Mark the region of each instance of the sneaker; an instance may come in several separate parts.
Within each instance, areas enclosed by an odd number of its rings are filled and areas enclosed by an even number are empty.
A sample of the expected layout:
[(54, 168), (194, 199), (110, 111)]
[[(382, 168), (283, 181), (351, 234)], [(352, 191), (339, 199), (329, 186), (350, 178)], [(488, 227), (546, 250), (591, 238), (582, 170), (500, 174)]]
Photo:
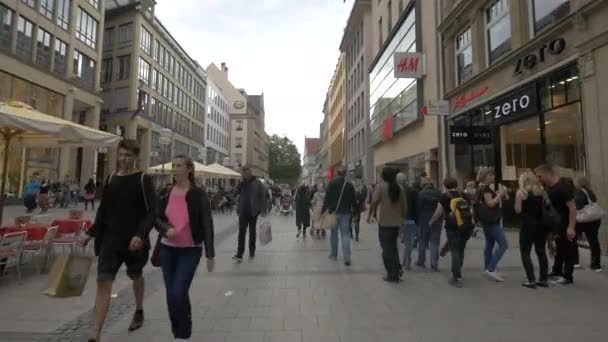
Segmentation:
[(236, 255), (232, 258), (236, 263), (240, 263), (239, 264), (243, 262), (243, 261), (242, 257), (236, 256)]
[(386, 276), (382, 278), (385, 282), (394, 283), (399, 283), (400, 281), (400, 279), (398, 278), (393, 278)]
[(556, 285), (560, 285), (563, 286), (572, 285), (574, 281), (561, 277), (562, 278), (554, 281), (552, 282)]
[(439, 272), (439, 270), (437, 266), (431, 266), (432, 273), (433, 272)]
[(497, 272), (493, 271), (486, 270), (484, 273), (484, 275), (485, 275), (492, 280), (496, 281), (497, 282), (504, 282), (504, 278), (501, 277)]
[(575, 264), (574, 267), (576, 269), (581, 269), (581, 265), (579, 264)]
[(463, 287), (463, 283), (461, 279), (451, 278), (450, 277), (449, 284), (452, 286), (457, 288), (461, 288)]
[(528, 281), (521, 284), (523, 285), (521, 286), (532, 289), (536, 289), (536, 285), (537, 286), (535, 282), (530, 282)]
[(130, 332), (140, 329), (143, 324), (144, 319), (144, 315), (143, 310), (137, 310), (134, 315), (131, 323), (128, 329)]
[(329, 259), (336, 261), (337, 260), (337, 256), (331, 256), (330, 254)]
[(556, 280), (563, 277), (561, 276), (563, 275), (553, 272), (551, 272), (548, 276), (548, 278), (552, 280)]
[(345, 261), (344, 264), (346, 266), (351, 266), (351, 261)]
[(603, 272), (603, 269), (600, 267), (596, 266), (594, 267), (590, 267), (590, 270), (598, 273)]
[(426, 265), (425, 264), (417, 263), (415, 265), (420, 268), (425, 269), (426, 267)]
[(255, 254), (250, 254), (249, 259), (251, 260), (255, 259)]
[(547, 288), (549, 287), (549, 283), (546, 281), (537, 281), (536, 284), (539, 287)]
[(298, 232), (296, 236), (296, 238), (299, 238), (300, 236), (300, 232)]

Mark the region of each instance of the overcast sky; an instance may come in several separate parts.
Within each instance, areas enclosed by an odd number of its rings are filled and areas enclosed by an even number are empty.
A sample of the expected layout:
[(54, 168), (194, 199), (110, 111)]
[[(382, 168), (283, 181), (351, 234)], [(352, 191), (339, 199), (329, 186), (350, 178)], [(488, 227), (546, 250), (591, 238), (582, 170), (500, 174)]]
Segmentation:
[(238, 88), (245, 88), (249, 94), (265, 93), (266, 129), (268, 134), (286, 135), (295, 142), (299, 150), (303, 153), (304, 137), (318, 137), (324, 100), (339, 54), (339, 45), (352, 4), (352, 0), (256, 0), (157, 0), (156, 15), (192, 58), (205, 67), (212, 62), (219, 66), (221, 62), (226, 62), (229, 68), (229, 79)]

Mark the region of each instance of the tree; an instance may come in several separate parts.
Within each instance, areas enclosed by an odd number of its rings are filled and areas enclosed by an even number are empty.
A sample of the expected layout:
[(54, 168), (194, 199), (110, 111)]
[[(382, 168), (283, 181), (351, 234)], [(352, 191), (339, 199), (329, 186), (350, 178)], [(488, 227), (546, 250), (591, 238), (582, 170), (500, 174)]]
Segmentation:
[(293, 142), (285, 136), (281, 137), (275, 134), (270, 137), (269, 162), (270, 178), (280, 183), (287, 183), (291, 184), (297, 182), (300, 176), (302, 170), (301, 161), (301, 156)]

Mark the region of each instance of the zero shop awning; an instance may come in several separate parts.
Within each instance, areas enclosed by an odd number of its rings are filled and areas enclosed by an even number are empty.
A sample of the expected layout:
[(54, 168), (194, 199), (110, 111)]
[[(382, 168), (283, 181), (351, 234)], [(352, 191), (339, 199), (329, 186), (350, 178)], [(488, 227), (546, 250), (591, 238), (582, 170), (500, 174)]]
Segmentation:
[(121, 138), (120, 136), (89, 127), (67, 120), (39, 112), (28, 105), (21, 102), (0, 102), (0, 129), (7, 130), (11, 130), (15, 132), (14, 138), (21, 142), (26, 146), (55, 147), (97, 147), (117, 144)]

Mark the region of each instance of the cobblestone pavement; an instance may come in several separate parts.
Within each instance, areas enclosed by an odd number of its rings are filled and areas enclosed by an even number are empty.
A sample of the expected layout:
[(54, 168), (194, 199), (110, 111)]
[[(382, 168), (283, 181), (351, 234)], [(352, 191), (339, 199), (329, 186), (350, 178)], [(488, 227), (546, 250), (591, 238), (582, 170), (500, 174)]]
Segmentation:
[[(608, 301), (608, 275), (584, 271), (576, 271), (576, 285), (571, 287), (530, 290), (519, 286), (524, 277), (515, 234), (509, 234), (511, 246), (501, 264), (500, 272), (506, 277), (506, 283), (492, 283), (481, 275), (483, 237), (475, 239), (468, 246), (464, 272), (465, 287), (459, 290), (448, 286), (449, 257), (441, 260), (439, 274), (416, 269), (406, 274), (401, 284), (386, 284), (381, 279), (383, 271), (375, 226), (362, 225), (361, 243), (353, 242), (353, 265), (349, 267), (327, 258), (327, 240), (295, 239), (294, 217), (272, 217), (273, 242), (258, 249), (256, 258), (237, 265), (231, 260), (236, 244), (236, 226), (218, 230), (216, 272), (210, 273), (200, 266), (191, 291), (194, 327), (193, 341), (215, 342), (256, 341), (304, 342), (411, 341), (429, 342), (462, 341), (505, 342), (526, 341), (571, 341), (578, 338), (587, 341), (604, 341), (608, 336), (605, 314)], [(171, 341), (163, 284), (158, 270), (150, 269), (147, 275), (146, 322), (142, 329), (133, 333), (126, 332), (133, 311), (130, 287), (123, 279), (119, 296), (113, 303), (111, 321), (104, 333), (104, 341)], [(38, 311), (38, 320), (30, 313), (22, 320), (14, 319), (12, 332), (40, 332), (29, 339), (21, 338), (10, 339), (10, 334), (0, 332), (0, 341), (22, 340), (65, 341), (80, 341), (85, 327), (85, 315), (92, 305), (92, 287), (80, 298), (56, 301), (67, 308), (82, 306), (86, 309), (80, 311), (71, 309), (71, 317), (66, 313), (66, 320), (50, 329), (40, 329), (45, 324), (52, 325), (49, 316), (60, 321), (63, 310), (45, 308)], [(19, 298), (8, 298), (0, 293), (2, 305), (20, 313)], [(585, 251), (581, 259), (586, 262), (589, 257)]]

